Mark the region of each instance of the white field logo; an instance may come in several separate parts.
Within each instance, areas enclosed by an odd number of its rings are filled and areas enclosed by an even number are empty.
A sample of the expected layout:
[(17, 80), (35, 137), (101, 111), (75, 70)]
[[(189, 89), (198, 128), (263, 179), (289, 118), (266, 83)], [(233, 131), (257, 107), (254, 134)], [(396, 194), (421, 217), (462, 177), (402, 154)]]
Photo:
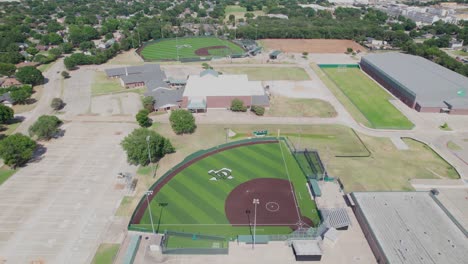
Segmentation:
[(214, 176), (209, 180), (213, 181), (229, 179), (229, 180), (235, 178), (230, 174), (232, 174), (232, 170), (227, 168), (223, 168), (219, 170), (212, 170), (208, 171), (208, 174), (212, 176)]

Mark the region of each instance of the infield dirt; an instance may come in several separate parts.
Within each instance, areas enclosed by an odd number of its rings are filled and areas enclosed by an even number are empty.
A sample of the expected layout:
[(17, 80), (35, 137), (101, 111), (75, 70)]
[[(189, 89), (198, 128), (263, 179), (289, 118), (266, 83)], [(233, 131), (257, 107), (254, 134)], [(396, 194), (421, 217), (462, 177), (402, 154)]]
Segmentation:
[(300, 53), (304, 52), (313, 53), (343, 53), (347, 51), (347, 48), (351, 48), (355, 51), (367, 51), (364, 47), (354, 41), (350, 40), (332, 39), (262, 39), (261, 41), (265, 47), (276, 50), (280, 50), (284, 52), (289, 52)]

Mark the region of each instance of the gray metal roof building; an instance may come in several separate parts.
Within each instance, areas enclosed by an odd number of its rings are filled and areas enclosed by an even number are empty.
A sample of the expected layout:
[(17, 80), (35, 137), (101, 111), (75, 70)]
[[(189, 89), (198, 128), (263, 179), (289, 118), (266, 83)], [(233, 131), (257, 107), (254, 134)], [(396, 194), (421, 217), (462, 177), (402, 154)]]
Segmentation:
[(356, 192), (351, 194), (356, 205), (354, 209), (357, 218), (376, 258), (379, 263), (406, 263), (410, 264), (427, 263), (435, 264), (439, 263), (452, 264), (467, 263), (468, 257), (468, 242), (466, 230), (461, 227), (442, 205), (430, 192)]
[(164, 109), (168, 108), (179, 107), (183, 97), (182, 97), (184, 90), (184, 88), (175, 89), (161, 88), (156, 88), (145, 93), (145, 96), (151, 96), (153, 97), (155, 101), (154, 105), (154, 109)]
[[(424, 111), (439, 112), (444, 109), (459, 111), (468, 111), (468, 99), (466, 96), (468, 89), (468, 78), (439, 65), (421, 57), (405, 54), (393, 52), (374, 54), (364, 56), (361, 60), (361, 68), (387, 89), (409, 106), (419, 111)], [(450, 101), (456, 101), (456, 104), (449, 104)]]

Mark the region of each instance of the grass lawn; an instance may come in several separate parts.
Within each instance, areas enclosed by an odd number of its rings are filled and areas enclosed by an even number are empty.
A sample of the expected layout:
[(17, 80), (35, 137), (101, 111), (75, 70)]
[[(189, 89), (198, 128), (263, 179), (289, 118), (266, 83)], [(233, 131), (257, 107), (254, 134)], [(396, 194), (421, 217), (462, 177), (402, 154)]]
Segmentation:
[(454, 51), (453, 53), (460, 56), (468, 56), (468, 52), (466, 52), (462, 50), (456, 50), (458, 51)]
[[(393, 97), (390, 95), (364, 74), (362, 73), (360, 69), (352, 68), (348, 68), (343, 72), (337, 68), (324, 68), (323, 70), (348, 99), (364, 116), (368, 121), (367, 125), (373, 128), (388, 129), (411, 129), (414, 125), (395, 107), (388, 101)], [(336, 96), (340, 99), (343, 100), (343, 97)], [(334, 89), (331, 91), (337, 93)], [(345, 104), (347, 107), (349, 104)]]
[[(227, 195), (240, 184), (256, 178), (273, 178), (288, 179), (286, 169), (283, 160), (282, 151), (284, 156), (302, 215), (311, 219), (317, 224), (318, 216), (314, 203), (310, 198), (306, 183), (306, 179), (295, 159), (284, 143), (270, 143), (248, 146), (244, 146), (226, 150), (204, 158), (191, 165), (180, 172), (165, 185), (161, 189), (150, 203), (154, 219), (160, 222), (160, 230), (167, 230), (190, 232), (199, 232), (205, 234), (223, 235), (233, 237), (239, 234), (250, 234), (249, 226), (235, 227), (230, 225), (224, 211)], [(214, 168), (232, 168), (234, 179), (223, 181), (209, 181), (210, 176), (206, 172)], [(263, 227), (257, 230), (259, 234), (273, 233), (277, 234), (292, 232), (289, 227)], [(139, 226), (151, 229), (149, 213), (147, 210)], [(162, 207), (158, 206), (159, 202), (167, 202), (168, 206)]]
[(247, 12), (246, 8), (244, 7), (239, 6), (235, 5), (228, 5), (227, 7), (226, 5), (225, 12), (226, 14), (236, 12)]
[[(234, 15), (236, 19), (239, 19), (244, 18), (245, 20), (245, 14), (247, 11), (245, 7), (243, 7), (235, 5), (227, 5), (225, 9), (225, 21), (229, 21), (229, 15)], [(265, 12), (261, 10), (258, 10), (254, 11), (249, 11), (248, 13), (253, 13), (255, 17), (265, 15)]]
[(112, 244), (104, 243), (99, 245), (99, 247), (91, 263), (94, 264), (112, 264), (116, 255), (118, 252), (120, 245), (121, 244)]
[(47, 71), (54, 65), (55, 61), (47, 64), (43, 64), (38, 66), (37, 69), (44, 73), (45, 72)]
[(2, 166), (1, 168), (0, 166), (0, 185), (1, 185), (13, 175), (16, 171), (16, 170), (11, 169), (6, 166)]
[(94, 81), (92, 84), (91, 88), (92, 96), (93, 96), (112, 93), (118, 92), (122, 92), (128, 90), (121, 86), (121, 85), (118, 79), (109, 79), (104, 72), (96, 72), (94, 76)]
[(218, 68), (217, 66), (216, 70), (220, 71), (227, 74), (247, 74), (250, 81), (260, 81), (283, 80), (288, 80), (297, 81), (310, 80), (308, 75), (303, 68), (295, 67), (230, 67)]
[[(188, 38), (166, 39), (145, 46), (141, 52), (141, 56), (146, 60), (172, 60), (192, 58), (222, 56), (224, 57), (233, 54), (241, 54), (245, 52), (241, 47), (230, 41), (221, 39), (214, 37), (201, 37), (197, 38)], [(213, 46), (223, 46), (226, 48), (220, 49), (212, 49), (208, 51), (209, 55), (203, 56), (198, 55), (194, 52), (202, 48), (212, 47)]]
[(320, 117), (324, 118), (335, 117), (337, 114), (333, 106), (328, 102), (318, 99), (311, 99), (291, 98), (280, 96), (273, 96), (270, 101), (270, 105), (269, 109), (265, 111), (265, 116), (288, 117)]
[(16, 129), (18, 128), (21, 123), (21, 121), (17, 119), (10, 120), (8, 124), (4, 124), (1, 126), (0, 127), (0, 135), (8, 135), (13, 134)]
[(330, 175), (340, 177), (347, 192), (356, 191), (380, 191), (413, 190), (410, 184), (410, 179), (439, 179), (443, 178), (456, 179), (460, 177), (453, 167), (440, 157), (428, 146), (417, 141), (405, 137), (403, 141), (409, 146), (409, 150), (397, 150), (389, 138), (375, 138), (362, 135), (360, 136), (372, 153), (371, 157), (353, 158), (340, 158), (323, 155), (319, 150), (321, 157)]

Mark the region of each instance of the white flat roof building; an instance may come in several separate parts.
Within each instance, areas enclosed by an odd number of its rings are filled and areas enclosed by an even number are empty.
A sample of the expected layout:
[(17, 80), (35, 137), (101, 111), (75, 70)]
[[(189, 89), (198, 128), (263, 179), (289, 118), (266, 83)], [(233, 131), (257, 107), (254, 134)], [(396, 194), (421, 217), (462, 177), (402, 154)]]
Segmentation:
[(262, 86), (260, 81), (249, 81), (247, 75), (233, 75), (202, 74), (198, 75), (189, 75), (183, 96), (192, 97), (221, 96), (242, 96), (265, 95), (265, 91)]
[(430, 192), (357, 192), (351, 194), (356, 205), (355, 212), (357, 218), (379, 263), (392, 263), (413, 264), (426, 263), (435, 264), (439, 263), (450, 264), (468, 263), (468, 241), (465, 230), (448, 212), (437, 199), (437, 196), (433, 196)]

